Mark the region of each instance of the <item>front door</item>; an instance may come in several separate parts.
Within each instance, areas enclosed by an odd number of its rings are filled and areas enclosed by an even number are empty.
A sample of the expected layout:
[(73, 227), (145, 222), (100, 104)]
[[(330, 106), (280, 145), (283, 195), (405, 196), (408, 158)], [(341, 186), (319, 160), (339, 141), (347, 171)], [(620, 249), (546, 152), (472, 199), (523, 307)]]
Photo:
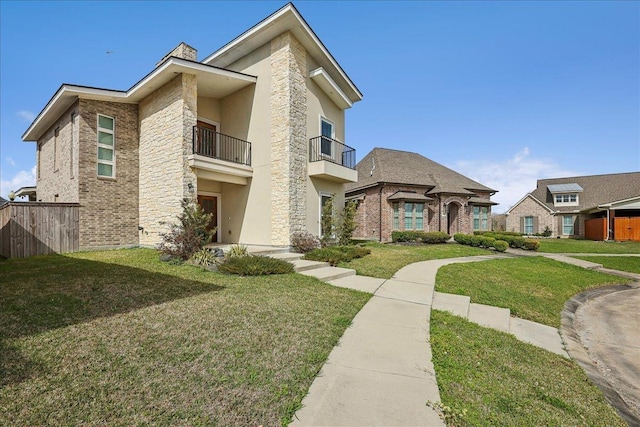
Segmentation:
[[(206, 230), (211, 230), (218, 227), (218, 219), (217, 215), (218, 207), (218, 198), (215, 196), (210, 196), (198, 195), (198, 203), (202, 208), (204, 212), (208, 214), (212, 214), (212, 218)], [(218, 242), (217, 236), (218, 234), (217, 229), (212, 238), (212, 242)]]

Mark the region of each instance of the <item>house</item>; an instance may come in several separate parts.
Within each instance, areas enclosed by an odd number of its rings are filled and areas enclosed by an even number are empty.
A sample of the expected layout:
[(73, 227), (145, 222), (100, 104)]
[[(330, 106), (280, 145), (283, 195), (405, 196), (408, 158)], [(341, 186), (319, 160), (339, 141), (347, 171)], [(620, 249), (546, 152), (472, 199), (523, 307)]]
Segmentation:
[(354, 234), (354, 238), (379, 240), (385, 242), (390, 241), (392, 231), (399, 230), (443, 231), (451, 235), (458, 233), (471, 233), (475, 230), (491, 230), (491, 206), (496, 205), (490, 198), (497, 192), (417, 153), (381, 148), (375, 148), (357, 164), (358, 182), (346, 184), (345, 189), (346, 200), (358, 200), (357, 217), (358, 226)]
[(563, 237), (586, 238), (594, 240), (640, 240), (640, 172), (571, 177), (538, 180), (536, 189), (526, 195), (507, 211), (506, 230), (530, 234), (542, 233), (546, 229), (550, 230), (552, 237)]
[(182, 42), (138, 82), (126, 91), (63, 84), (26, 131), (22, 139), (37, 142), (37, 200), (44, 202), (79, 202), (80, 249), (157, 244), (166, 226), (160, 222), (175, 222), (184, 198), (196, 199), (206, 211), (214, 215), (216, 242), (289, 246), (291, 233), (304, 230), (319, 234), (322, 194), (337, 194), (342, 199), (344, 183), (356, 182), (355, 150), (345, 144), (345, 110), (363, 98), (359, 90), (295, 8), (289, 3), (199, 62), (194, 48)]

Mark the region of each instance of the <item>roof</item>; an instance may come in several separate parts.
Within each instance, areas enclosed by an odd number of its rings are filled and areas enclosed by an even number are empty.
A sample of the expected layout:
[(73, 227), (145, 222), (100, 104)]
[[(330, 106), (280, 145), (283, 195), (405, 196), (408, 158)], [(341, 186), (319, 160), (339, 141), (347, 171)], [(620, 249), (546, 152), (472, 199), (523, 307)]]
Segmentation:
[[(559, 178), (538, 180), (536, 189), (530, 194), (543, 203), (550, 209), (556, 211), (570, 211), (591, 209), (614, 202), (634, 198), (640, 196), (640, 172), (623, 173)], [(553, 195), (549, 190), (549, 186), (560, 185), (565, 184), (576, 184), (583, 189), (578, 198), (579, 206), (554, 207)]]
[(287, 4), (222, 47), (204, 59), (202, 63), (222, 67), (227, 67), (242, 57), (263, 45), (284, 32), (290, 31), (323, 70), (327, 71), (330, 77), (346, 95), (352, 104), (364, 98), (362, 94), (317, 36), (292, 3)]
[(576, 183), (569, 183), (565, 184), (552, 184), (547, 186), (548, 190), (553, 194), (560, 193), (574, 193), (583, 191), (582, 187)]
[(411, 152), (382, 148), (375, 148), (370, 152), (355, 166), (358, 173), (358, 182), (347, 184), (344, 190), (348, 193), (380, 184), (387, 183), (432, 187), (427, 194), (447, 193), (473, 196), (475, 191), (492, 192), (498, 191), (485, 186), (419, 154)]
[(403, 191), (398, 191), (392, 195), (387, 198), (387, 200), (398, 200), (421, 201), (431, 201), (435, 199), (428, 197), (422, 193)]
[(22, 137), (24, 141), (37, 141), (53, 124), (78, 98), (136, 104), (158, 88), (171, 80), (179, 73), (188, 73), (197, 75), (198, 91), (205, 95), (222, 97), (256, 82), (257, 78), (251, 75), (223, 69), (176, 57), (169, 57), (151, 72), (129, 89), (125, 91), (66, 84), (62, 84), (58, 90), (25, 132)]
[(486, 199), (475, 197), (471, 197), (468, 202), (472, 204), (479, 205), (498, 205), (499, 203)]
[(0, 206), (5, 204), (6, 203), (10, 202), (9, 201), (0, 196)]

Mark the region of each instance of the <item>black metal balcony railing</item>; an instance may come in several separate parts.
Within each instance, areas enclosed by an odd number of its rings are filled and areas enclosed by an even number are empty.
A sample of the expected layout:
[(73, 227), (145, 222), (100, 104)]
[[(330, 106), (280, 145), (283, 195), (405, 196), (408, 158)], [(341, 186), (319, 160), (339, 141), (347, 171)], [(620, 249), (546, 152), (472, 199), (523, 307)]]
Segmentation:
[(356, 153), (355, 149), (346, 145), (341, 142), (325, 136), (310, 138), (309, 157), (309, 161), (313, 162), (325, 160), (351, 169), (355, 169), (356, 161)]
[(199, 155), (251, 166), (251, 143), (246, 141), (223, 134), (204, 127), (193, 126), (193, 153)]

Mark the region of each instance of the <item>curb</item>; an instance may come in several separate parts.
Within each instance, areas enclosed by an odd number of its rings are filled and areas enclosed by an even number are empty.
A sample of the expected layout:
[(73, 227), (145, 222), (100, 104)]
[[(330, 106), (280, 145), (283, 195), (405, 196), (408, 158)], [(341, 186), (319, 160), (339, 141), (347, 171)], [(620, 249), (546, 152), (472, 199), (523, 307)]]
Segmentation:
[(584, 370), (591, 382), (597, 386), (603, 393), (605, 397), (609, 402), (617, 411), (622, 418), (631, 426), (640, 426), (640, 418), (635, 414), (627, 403), (600, 372), (583, 345), (579, 334), (574, 327), (575, 315), (582, 305), (590, 301), (599, 297), (614, 293), (638, 288), (638, 282), (628, 285), (616, 285), (600, 288), (591, 289), (576, 295), (566, 302), (561, 313), (561, 323), (560, 332), (567, 351), (570, 355), (580, 366)]

